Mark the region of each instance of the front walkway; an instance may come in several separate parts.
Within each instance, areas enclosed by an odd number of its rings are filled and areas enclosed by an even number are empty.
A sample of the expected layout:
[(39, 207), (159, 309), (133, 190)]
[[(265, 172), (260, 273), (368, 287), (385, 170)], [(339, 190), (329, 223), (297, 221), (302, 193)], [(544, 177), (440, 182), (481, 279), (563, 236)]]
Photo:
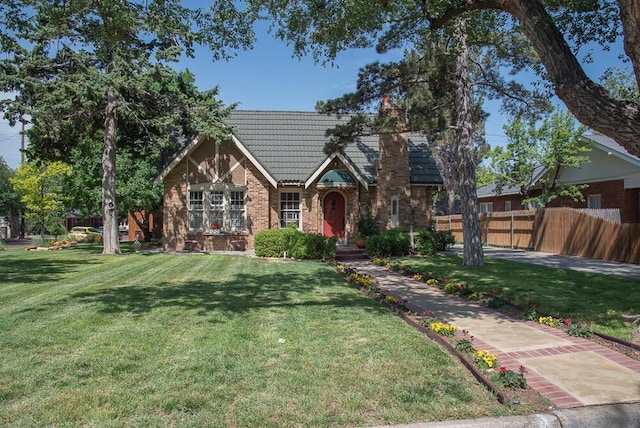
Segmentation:
[(528, 385), (545, 396), (558, 408), (568, 408), (589, 405), (640, 401), (640, 362), (587, 339), (573, 337), (560, 330), (533, 322), (516, 320), (471, 302), (445, 294), (440, 290), (366, 261), (359, 261), (348, 264), (360, 273), (369, 275), (376, 280), (379, 288), (403, 300), (409, 309), (418, 313), (431, 310), (441, 320), (455, 325), (460, 330), (466, 330), (474, 339), (474, 348), (486, 350), (498, 356), (501, 365), (517, 372), (520, 365), (527, 369), (526, 377)]

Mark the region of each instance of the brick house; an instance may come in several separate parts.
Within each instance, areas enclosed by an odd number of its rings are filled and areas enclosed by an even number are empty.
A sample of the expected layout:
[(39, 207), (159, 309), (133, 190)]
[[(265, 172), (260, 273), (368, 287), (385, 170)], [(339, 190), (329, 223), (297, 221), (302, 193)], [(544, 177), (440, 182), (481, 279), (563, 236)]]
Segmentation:
[(339, 237), (339, 243), (351, 243), (355, 235), (358, 216), (371, 208), (382, 228), (406, 226), (427, 227), (431, 224), (432, 188), (441, 185), (442, 181), (425, 138), (417, 134), (397, 133), (363, 137), (342, 151), (327, 155), (323, 151), (326, 140), (325, 131), (339, 123), (338, 118), (311, 112), (262, 111), (235, 111), (224, 121), (234, 129), (228, 140), (214, 141), (206, 137), (199, 137), (187, 144), (157, 176), (156, 182), (164, 182), (163, 217), (164, 248), (168, 250), (179, 250), (197, 242), (198, 247), (207, 250), (237, 249), (241, 247), (253, 248), (255, 234), (264, 229), (285, 227), (293, 222), (301, 231)]
[[(600, 135), (586, 135), (581, 138), (590, 145), (591, 151), (585, 154), (590, 159), (577, 168), (562, 169), (559, 173), (559, 181), (565, 184), (587, 184), (586, 188), (582, 190), (584, 201), (575, 201), (567, 197), (559, 197), (549, 203), (548, 207), (588, 208), (601, 209), (614, 208), (620, 210), (620, 218), (622, 223), (640, 223), (640, 158), (630, 154), (621, 146), (610, 138)], [(478, 200), (481, 212), (504, 211), (518, 210), (523, 208), (522, 197), (516, 188), (503, 188), (501, 194), (497, 194), (494, 184), (478, 189)], [(539, 168), (534, 176), (533, 180), (534, 184), (547, 173), (545, 169)], [(535, 184), (531, 194), (535, 195)]]

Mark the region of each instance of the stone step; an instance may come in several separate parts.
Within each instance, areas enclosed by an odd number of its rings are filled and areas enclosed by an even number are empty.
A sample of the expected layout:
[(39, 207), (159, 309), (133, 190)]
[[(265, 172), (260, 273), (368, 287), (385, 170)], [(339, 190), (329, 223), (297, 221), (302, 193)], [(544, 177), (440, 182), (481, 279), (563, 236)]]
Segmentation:
[(341, 261), (365, 260), (369, 258), (364, 251), (365, 250), (352, 246), (338, 246), (336, 250), (336, 260)]

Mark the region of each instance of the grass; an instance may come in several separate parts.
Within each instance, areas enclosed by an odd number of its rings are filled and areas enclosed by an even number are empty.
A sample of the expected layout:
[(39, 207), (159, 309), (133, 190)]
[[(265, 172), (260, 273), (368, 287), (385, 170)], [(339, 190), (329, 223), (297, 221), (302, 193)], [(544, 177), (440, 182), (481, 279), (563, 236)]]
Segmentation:
[(280, 262), (232, 256), (208, 255), (139, 255), (130, 253), (122, 256), (100, 256), (98, 246), (82, 245), (62, 251), (35, 253), (9, 247), (0, 258), (0, 425), (23, 426), (359, 426), (493, 416), (532, 411), (525, 406), (515, 409), (503, 407), (447, 353), (401, 321), (397, 316), (352, 288), (327, 265), (311, 262)]
[(564, 319), (585, 320), (593, 322), (594, 330), (626, 340), (631, 340), (633, 328), (623, 322), (622, 314), (636, 314), (640, 312), (640, 291), (637, 280), (608, 275), (580, 272), (567, 269), (559, 269), (486, 257), (486, 267), (478, 268), (463, 266), (462, 254), (442, 254), (436, 257), (416, 257), (399, 259), (403, 265), (422, 272), (427, 272), (438, 278), (445, 277), (451, 281), (466, 284), (477, 292), (500, 291), (511, 301), (523, 307), (532, 302), (541, 304), (541, 313)]

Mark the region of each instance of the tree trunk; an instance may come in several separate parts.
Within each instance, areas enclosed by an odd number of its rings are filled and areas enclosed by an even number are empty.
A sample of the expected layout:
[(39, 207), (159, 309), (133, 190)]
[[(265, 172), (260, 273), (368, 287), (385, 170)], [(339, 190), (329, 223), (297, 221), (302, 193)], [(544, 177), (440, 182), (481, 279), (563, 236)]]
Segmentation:
[[(436, 28), (441, 27), (444, 23), (469, 10), (494, 9), (508, 12), (520, 21), (522, 31), (532, 44), (547, 72), (547, 79), (554, 85), (555, 93), (565, 104), (571, 113), (583, 124), (615, 140), (632, 154), (640, 157), (640, 106), (634, 102), (617, 100), (613, 97), (601, 86), (592, 81), (585, 73), (549, 14), (540, 0), (469, 0), (461, 6), (449, 9), (440, 18), (431, 21), (431, 27)], [(640, 9), (639, 0), (618, 0), (625, 39), (625, 50), (631, 60), (636, 77), (640, 84), (640, 55), (638, 27), (640, 23)]]
[(458, 150), (460, 166), (459, 172), (462, 222), (463, 226), (463, 265), (481, 267), (485, 265), (482, 243), (482, 238), (478, 214), (478, 208), (475, 171), (476, 164), (473, 137), (473, 127), (471, 105), (471, 93), (468, 68), (469, 54), (466, 38), (466, 22), (463, 18), (456, 23), (454, 34), (455, 43), (458, 54), (456, 66), (456, 124), (459, 139)]
[(117, 124), (117, 100), (113, 89), (108, 89), (107, 94), (107, 101), (105, 109), (105, 126), (104, 149), (102, 159), (103, 168), (102, 183), (102, 200), (104, 233), (103, 238), (104, 245), (102, 254), (120, 254), (118, 219), (116, 207), (116, 142), (117, 136), (116, 132)]
[(624, 39), (624, 50), (631, 60), (636, 79), (638, 90), (640, 90), (640, 0), (618, 0), (622, 24)]

